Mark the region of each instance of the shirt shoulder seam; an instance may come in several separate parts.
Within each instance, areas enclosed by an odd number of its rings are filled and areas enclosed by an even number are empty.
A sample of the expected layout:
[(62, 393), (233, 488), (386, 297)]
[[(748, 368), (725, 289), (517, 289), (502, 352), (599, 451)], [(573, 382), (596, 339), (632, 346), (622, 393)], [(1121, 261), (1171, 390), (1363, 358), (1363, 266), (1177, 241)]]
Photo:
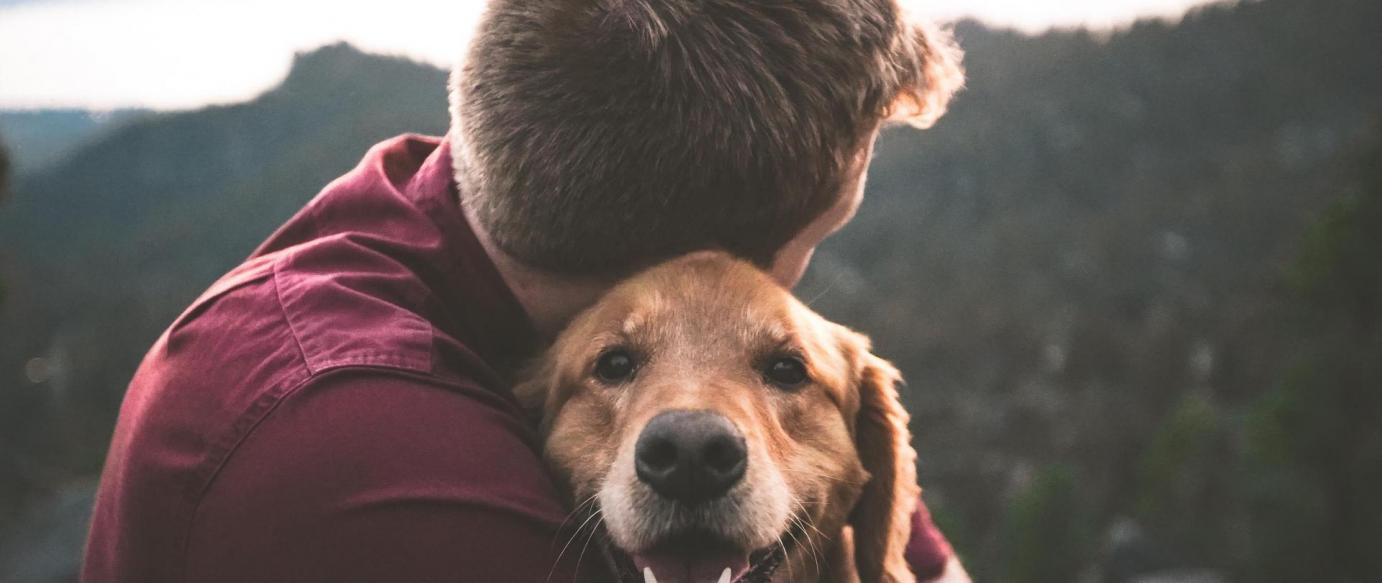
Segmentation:
[(313, 374), (312, 368), (305, 349), (302, 343), (300, 335), (287, 311), (287, 308), (282, 295), (282, 290), (280, 282), (282, 261), (281, 257), (274, 260), (272, 267), (272, 277), (274, 292), (274, 300), (278, 306), (280, 315), (292, 338), (297, 349), (301, 364), (307, 372), (309, 377)]

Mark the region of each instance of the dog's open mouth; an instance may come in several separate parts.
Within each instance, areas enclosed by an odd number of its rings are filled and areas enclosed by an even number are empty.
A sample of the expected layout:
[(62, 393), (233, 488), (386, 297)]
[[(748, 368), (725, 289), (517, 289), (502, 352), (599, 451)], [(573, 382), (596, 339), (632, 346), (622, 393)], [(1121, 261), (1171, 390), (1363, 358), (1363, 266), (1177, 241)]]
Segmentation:
[(719, 540), (712, 535), (700, 533), (685, 533), (670, 538), (641, 553), (628, 553), (611, 547), (610, 554), (623, 583), (767, 583), (786, 558), (786, 550), (791, 538), (757, 551), (747, 552)]

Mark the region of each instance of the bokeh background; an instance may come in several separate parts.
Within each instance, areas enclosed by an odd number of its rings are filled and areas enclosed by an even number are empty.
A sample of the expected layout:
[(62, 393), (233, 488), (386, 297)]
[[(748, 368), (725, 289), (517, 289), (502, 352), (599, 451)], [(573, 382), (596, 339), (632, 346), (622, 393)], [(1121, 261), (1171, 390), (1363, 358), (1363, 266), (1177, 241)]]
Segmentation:
[[(859, 219), (822, 249), (798, 294), (824, 313), (873, 335), (880, 351), (904, 369), (927, 500), (979, 581), (1006, 583), (1382, 582), (1382, 3), (1377, 0), (1265, 0), (1204, 4), (1191, 0), (933, 1), (921, 8), (954, 24), (968, 57), (969, 88), (934, 130), (892, 129), (882, 137)], [(151, 341), (196, 295), (374, 143), (398, 132), (446, 132), (445, 67), (460, 51), (475, 3), (399, 0), (364, 9), (363, 3), (184, 0), (0, 0), (0, 140), (8, 154), (9, 189), (0, 205), (0, 583), (74, 581), (91, 496), (125, 384)]]

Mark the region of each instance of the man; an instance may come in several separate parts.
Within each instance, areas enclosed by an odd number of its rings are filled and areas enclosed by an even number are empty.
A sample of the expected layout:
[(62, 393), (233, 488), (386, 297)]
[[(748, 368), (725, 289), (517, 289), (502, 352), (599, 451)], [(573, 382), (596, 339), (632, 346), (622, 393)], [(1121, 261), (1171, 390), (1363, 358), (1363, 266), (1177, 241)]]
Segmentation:
[[(719, 247), (757, 262), (788, 286), (798, 280), (816, 244), (847, 221), (858, 204), (874, 135), (888, 116), (926, 122), (938, 115), (961, 79), (949, 41), (908, 21), (891, 0), (804, 0), (792, 3), (715, 0), (493, 0), (453, 84), (453, 125), (447, 140), (407, 136), (380, 144), (193, 304), (153, 346), (127, 392), (99, 491), (83, 574), (88, 583), (116, 581), (605, 581), (609, 576), (582, 540), (563, 553), (567, 509), (542, 468), (533, 427), (507, 389), (515, 368), (615, 280), (640, 268), (691, 251)], [(911, 563), (925, 578), (943, 574), (951, 553), (920, 512)]]

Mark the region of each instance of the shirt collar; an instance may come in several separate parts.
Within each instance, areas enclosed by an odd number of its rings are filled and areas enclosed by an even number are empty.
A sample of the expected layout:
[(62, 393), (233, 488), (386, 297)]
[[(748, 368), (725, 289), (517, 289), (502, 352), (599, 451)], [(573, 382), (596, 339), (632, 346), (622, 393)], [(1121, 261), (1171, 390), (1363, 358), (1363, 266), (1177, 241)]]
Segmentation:
[(540, 348), (539, 337), (531, 320), (476, 236), (461, 207), (461, 194), (455, 181), (449, 137), (443, 137), (405, 188), (404, 193), (435, 223), (443, 237), (442, 287), (437, 291), (448, 296), (440, 298), (454, 329), (446, 331), (456, 335), (502, 375), (509, 376)]

